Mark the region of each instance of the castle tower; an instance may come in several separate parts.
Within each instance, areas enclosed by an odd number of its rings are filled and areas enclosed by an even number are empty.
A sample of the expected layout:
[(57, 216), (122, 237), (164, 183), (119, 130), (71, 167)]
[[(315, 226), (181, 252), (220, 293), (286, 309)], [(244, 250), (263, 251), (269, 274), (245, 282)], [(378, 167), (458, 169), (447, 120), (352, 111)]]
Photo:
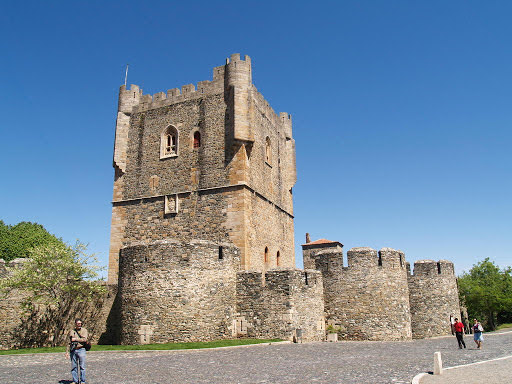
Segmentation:
[[(121, 334), (121, 342), (145, 342), (149, 339), (161, 341), (194, 340), (229, 337), (235, 303), (236, 272), (243, 270), (265, 271), (274, 269), (295, 268), (292, 189), (296, 181), (294, 140), (291, 131), (291, 118), (287, 113), (276, 114), (252, 83), (251, 59), (234, 53), (226, 64), (213, 69), (213, 80), (186, 86), (147, 96), (135, 85), (120, 88), (114, 155), (115, 175), (109, 265), (109, 283), (119, 283), (122, 328), (129, 331)], [(220, 317), (212, 316), (210, 307), (200, 301), (201, 297), (210, 299)], [(169, 319), (158, 308), (172, 308)], [(163, 327), (171, 324), (177, 333), (171, 333)]]
[(242, 60), (239, 54), (235, 54), (222, 66), (214, 68), (213, 81), (201, 81), (197, 87), (189, 85), (152, 95), (144, 95), (138, 86), (120, 87), (114, 155), (115, 175), (109, 265), (109, 283), (117, 283), (119, 250), (123, 247), (138, 242), (146, 242), (170, 238), (186, 242), (200, 239), (232, 244), (241, 249), (241, 269), (265, 270), (275, 267), (294, 267), (292, 186), (296, 183), (295, 146), (291, 130), (291, 118), (287, 113), (276, 114), (252, 83), (251, 59), (247, 56)]
[(451, 331), (449, 320), (451, 315), (460, 318), (460, 310), (457, 283), (454, 270), (454, 266), (452, 262), (445, 260), (441, 260), (437, 262), (432, 260), (421, 260), (414, 263), (414, 269), (413, 274), (408, 274), (408, 280), (410, 299), (412, 330), (414, 338), (424, 338), (449, 334)]

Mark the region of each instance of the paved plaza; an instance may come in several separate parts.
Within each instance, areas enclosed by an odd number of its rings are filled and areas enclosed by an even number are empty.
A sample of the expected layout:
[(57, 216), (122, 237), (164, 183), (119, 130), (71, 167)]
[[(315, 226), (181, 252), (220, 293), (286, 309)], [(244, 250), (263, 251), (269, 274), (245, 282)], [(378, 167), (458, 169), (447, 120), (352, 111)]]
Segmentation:
[[(450, 337), (402, 342), (354, 342), (256, 345), (244, 347), (188, 351), (110, 352), (89, 352), (87, 356), (88, 384), (119, 383), (288, 383), (410, 383), (414, 376), (421, 372), (433, 370), (433, 353), (440, 350), (445, 367), (471, 363), (510, 355), (512, 351), (512, 332), (485, 333), (485, 342), (482, 350), (477, 350), (471, 336), (465, 337), (469, 349), (459, 351), (455, 337)], [(0, 383), (70, 383), (70, 364), (64, 353), (56, 354), (41, 354), (0, 356)]]

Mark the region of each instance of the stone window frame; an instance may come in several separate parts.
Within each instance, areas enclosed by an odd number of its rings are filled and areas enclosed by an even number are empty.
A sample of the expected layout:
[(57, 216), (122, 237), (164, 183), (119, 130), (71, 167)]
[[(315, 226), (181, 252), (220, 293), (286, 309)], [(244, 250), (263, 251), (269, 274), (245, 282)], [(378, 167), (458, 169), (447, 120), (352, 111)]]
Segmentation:
[(179, 153), (179, 131), (174, 125), (170, 124), (162, 131), (160, 141), (160, 159), (170, 158), (173, 157), (177, 157)]
[(271, 141), (269, 136), (266, 136), (265, 143), (265, 153), (264, 151), (265, 159), (265, 163), (270, 166), (272, 166), (272, 152)]
[(280, 251), (278, 250), (276, 254), (276, 266), (280, 266), (280, 260), (281, 254), (280, 256)]
[(264, 256), (264, 263), (267, 264), (269, 263), (269, 250), (268, 246), (265, 247)]

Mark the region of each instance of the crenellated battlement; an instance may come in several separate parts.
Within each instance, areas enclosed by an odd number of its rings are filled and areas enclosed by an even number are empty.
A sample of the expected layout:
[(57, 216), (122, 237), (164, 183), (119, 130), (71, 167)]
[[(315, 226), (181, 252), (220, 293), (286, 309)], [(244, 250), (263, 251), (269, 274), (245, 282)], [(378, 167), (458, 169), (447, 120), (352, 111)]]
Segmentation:
[(455, 276), (454, 265), (453, 263), (447, 260), (441, 260), (437, 261), (431, 260), (419, 260), (414, 263), (414, 270), (411, 276), (433, 276), (444, 275)]
[(351, 268), (358, 269), (364, 268), (373, 269), (377, 268), (386, 269), (399, 269), (404, 270), (406, 269), (405, 254), (401, 251), (386, 247), (385, 247), (378, 251), (368, 247), (356, 247), (347, 251), (347, 255), (348, 267), (343, 268), (347, 270)]
[(252, 287), (252, 289), (258, 288), (272, 290), (283, 284), (292, 284), (297, 288), (303, 288), (317, 286), (315, 285), (321, 283), (321, 275), (318, 270), (281, 269), (274, 269), (263, 272), (261, 271), (244, 271), (238, 272), (239, 278), (238, 276), (239, 281)]
[(285, 112), (276, 113), (263, 96), (252, 83), (251, 59), (247, 54), (243, 60), (238, 52), (227, 58), (224, 66), (213, 67), (213, 80), (198, 81), (197, 85), (191, 84), (184, 85), (179, 88), (175, 88), (153, 94), (143, 94), (143, 90), (137, 85), (133, 84), (128, 88), (124, 85), (120, 86), (118, 111), (128, 114), (145, 111), (200, 98), (205, 96), (224, 93), (227, 87), (237, 87), (250, 93), (259, 112), (278, 126), (283, 126), (282, 133), (287, 139), (292, 139), (292, 122), (291, 115)]
[(256, 108), (261, 115), (265, 118), (269, 119), (274, 125), (283, 127), (281, 134), (288, 139), (292, 139), (292, 116), (286, 112), (281, 112), (277, 114), (264, 97), (257, 89), (254, 85), (251, 88), (253, 98)]
[(139, 112), (162, 107), (176, 103), (197, 99), (207, 95), (219, 94), (224, 92), (226, 86), (232, 86), (243, 85), (249, 87), (252, 83), (251, 58), (246, 54), (245, 60), (241, 59), (240, 54), (233, 54), (230, 58), (226, 59), (226, 65), (213, 68), (213, 80), (198, 81), (197, 85), (191, 84), (184, 85), (179, 88), (170, 89), (166, 92), (158, 92), (153, 95), (147, 94), (143, 94), (142, 90), (136, 85), (132, 84), (130, 89), (126, 89), (126, 86), (121, 86), (119, 98), (119, 111), (127, 113)]
[(193, 84), (187, 84), (177, 88), (170, 89), (165, 92), (158, 92), (153, 95), (148, 94), (142, 95), (142, 89), (141, 92), (140, 102), (134, 106), (133, 112), (140, 112), (162, 107), (173, 104), (186, 101), (198, 99), (207, 95), (220, 94), (224, 92), (223, 71), (217, 71), (218, 76), (214, 76), (214, 80), (212, 81), (207, 80), (198, 82), (197, 86)]
[(247, 55), (245, 55), (244, 59), (241, 59), (241, 57), (240, 53), (235, 53), (230, 55), (230, 56), (231, 57), (226, 59), (226, 64), (230, 64), (235, 65), (238, 63), (238, 65), (242, 62), (249, 66), (251, 65), (251, 58)]
[(358, 269), (364, 268), (373, 269), (377, 268), (386, 269), (399, 269), (404, 270), (406, 269), (405, 254), (401, 251), (386, 247), (385, 247), (378, 251), (368, 247), (356, 247), (347, 251), (347, 255), (348, 267), (343, 269), (348, 270), (351, 268)]
[(304, 264), (305, 268), (311, 268), (331, 273), (346, 273), (352, 270), (360, 271), (362, 269), (395, 269), (406, 270), (407, 266), (404, 252), (386, 247), (382, 248), (380, 251), (367, 247), (359, 247), (351, 248), (347, 253), (347, 259), (348, 265), (344, 267), (343, 258), (343, 244), (336, 242), (323, 239), (302, 245), (303, 249)]
[(226, 82), (228, 86), (242, 87), (249, 87), (252, 83), (252, 69), (251, 60), (249, 56), (245, 54), (245, 60), (242, 60), (239, 53), (236, 53), (231, 55), (229, 59), (226, 59), (226, 70), (225, 74)]
[(142, 91), (137, 85), (133, 84), (127, 90), (126, 85), (122, 85), (119, 90), (118, 111), (127, 114), (132, 114), (133, 108), (137, 106), (140, 102), (141, 97), (143, 96)]

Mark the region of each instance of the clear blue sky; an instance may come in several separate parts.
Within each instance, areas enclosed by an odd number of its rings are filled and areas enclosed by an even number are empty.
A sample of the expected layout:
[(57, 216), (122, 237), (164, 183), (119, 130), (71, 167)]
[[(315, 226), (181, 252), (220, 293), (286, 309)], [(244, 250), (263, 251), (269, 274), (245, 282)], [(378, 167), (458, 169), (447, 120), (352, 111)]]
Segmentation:
[(9, 224), (33, 220), (70, 243), (79, 237), (107, 265), (108, 256), (113, 175), (112, 158), (118, 87), (123, 83), (125, 63), (130, 63), (129, 82), (140, 85), (148, 94), (211, 78), (212, 67), (224, 64), (225, 57), (238, 52), (253, 57), (253, 81), (275, 110), (293, 114), (299, 180), (294, 189), (297, 266), (302, 266), (300, 246), (307, 231), (313, 237), (341, 241), (347, 249), (357, 246), (402, 248), (408, 261), (423, 259), (451, 259), (459, 273), (488, 256), (500, 266), (511, 265), (512, 197), (512, 108), (512, 3), (508, 1), (400, 1), (273, 2), (151, 1), (4, 1), (0, 6), (0, 92), (0, 218)]

